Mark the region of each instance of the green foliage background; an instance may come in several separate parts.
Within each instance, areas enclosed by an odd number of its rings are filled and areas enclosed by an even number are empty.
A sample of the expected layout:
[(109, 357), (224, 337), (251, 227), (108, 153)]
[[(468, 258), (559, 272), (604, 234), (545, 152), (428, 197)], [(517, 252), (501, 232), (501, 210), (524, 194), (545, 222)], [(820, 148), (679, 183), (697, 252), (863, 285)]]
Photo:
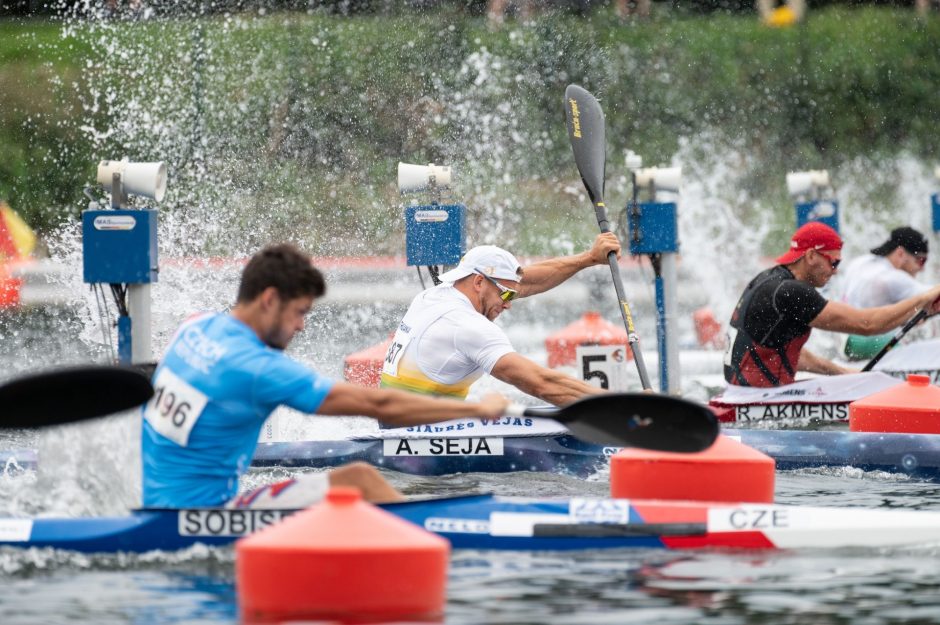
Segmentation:
[[(736, 184), (741, 219), (774, 222), (770, 245), (786, 234), (792, 209), (782, 187), (785, 170), (886, 162), (902, 153), (932, 163), (940, 133), (940, 18), (920, 20), (910, 9), (837, 7), (811, 11), (806, 23), (790, 29), (767, 29), (751, 14), (690, 15), (659, 10), (651, 20), (621, 23), (605, 8), (584, 18), (561, 11), (490, 30), (482, 18), (454, 10), (346, 17), (310, 12), (190, 15), (141, 21), (0, 21), (0, 194), (34, 226), (46, 232), (77, 216), (83, 205), (81, 187), (91, 181), (99, 158), (167, 159), (174, 182), (163, 209), (168, 212), (237, 205), (226, 217), (229, 235), (207, 234), (186, 244), (195, 252), (225, 252), (275, 237), (298, 238), (322, 252), (400, 251), (400, 227), (388, 212), (400, 203), (393, 183), (397, 161), (449, 163), (462, 173), (455, 196), (481, 209), (470, 217), (473, 227), (511, 236), (523, 251), (544, 253), (567, 244), (550, 238), (560, 230), (591, 233), (596, 225), (572, 216), (585, 213), (583, 200), (569, 190), (578, 183), (564, 129), (563, 92), (567, 83), (578, 82), (599, 96), (606, 113), (610, 178), (623, 173), (622, 153), (628, 148), (644, 156), (647, 164), (668, 163), (685, 143), (706, 137), (700, 163), (728, 149), (742, 154)], [(877, 183), (864, 191), (875, 204), (891, 198), (896, 188)], [(357, 238), (348, 236), (349, 221), (357, 222)], [(612, 193), (624, 192), (623, 184), (612, 182)]]

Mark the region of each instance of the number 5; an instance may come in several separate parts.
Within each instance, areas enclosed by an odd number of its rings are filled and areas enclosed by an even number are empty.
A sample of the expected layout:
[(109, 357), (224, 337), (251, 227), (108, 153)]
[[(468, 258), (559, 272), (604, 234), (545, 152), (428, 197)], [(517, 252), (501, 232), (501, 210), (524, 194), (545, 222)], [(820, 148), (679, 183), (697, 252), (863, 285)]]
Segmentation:
[(597, 370), (591, 370), (590, 365), (595, 362), (606, 362), (607, 358), (605, 355), (586, 355), (582, 357), (582, 376), (585, 381), (589, 381), (590, 379), (595, 377), (599, 378), (601, 388), (605, 389), (609, 389), (609, 380), (608, 376), (605, 372)]

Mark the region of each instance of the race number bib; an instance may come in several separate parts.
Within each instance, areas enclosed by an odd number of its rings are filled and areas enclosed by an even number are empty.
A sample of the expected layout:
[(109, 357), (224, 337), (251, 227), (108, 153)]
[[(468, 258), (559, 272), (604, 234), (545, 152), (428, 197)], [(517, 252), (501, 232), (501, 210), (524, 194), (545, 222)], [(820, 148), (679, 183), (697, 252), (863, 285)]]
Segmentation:
[(395, 335), (391, 344), (386, 354), (383, 365), (383, 373), (397, 378), (399, 364), (406, 349), (412, 338), (409, 334), (399, 331)]
[(157, 432), (181, 446), (187, 446), (190, 434), (206, 405), (208, 397), (166, 368), (162, 368), (154, 383), (155, 394), (146, 406), (144, 417)]

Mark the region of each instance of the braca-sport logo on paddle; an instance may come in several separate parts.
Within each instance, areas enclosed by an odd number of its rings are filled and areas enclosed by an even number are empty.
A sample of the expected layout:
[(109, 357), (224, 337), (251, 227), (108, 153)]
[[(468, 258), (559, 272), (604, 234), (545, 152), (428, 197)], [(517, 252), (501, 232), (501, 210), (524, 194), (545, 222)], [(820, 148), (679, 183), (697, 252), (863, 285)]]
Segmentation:
[(577, 100), (573, 98), (569, 98), (569, 103), (571, 115), (572, 127), (572, 136), (576, 138), (582, 138), (580, 119), (580, 112), (578, 106)]

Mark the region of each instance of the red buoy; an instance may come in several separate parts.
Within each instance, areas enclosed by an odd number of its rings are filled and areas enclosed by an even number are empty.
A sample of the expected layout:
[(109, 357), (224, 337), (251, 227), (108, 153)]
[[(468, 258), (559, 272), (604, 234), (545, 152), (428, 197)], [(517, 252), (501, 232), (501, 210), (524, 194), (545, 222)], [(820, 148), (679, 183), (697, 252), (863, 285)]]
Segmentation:
[(236, 542), (236, 579), (242, 621), (248, 622), (270, 622), (297, 619), (326, 619), (390, 621), (438, 618), (443, 612), (450, 545), (445, 539), (363, 501), (357, 489), (333, 487), (322, 502)]
[(748, 502), (771, 503), (774, 497), (775, 463), (772, 458), (729, 437), (720, 434), (714, 444), (704, 451), (695, 453), (681, 453), (661, 452), (630, 448), (623, 449), (612, 457), (610, 470), (611, 498), (680, 500), (720, 502)]
[(726, 342), (722, 326), (716, 319), (713, 312), (710, 307), (702, 307), (693, 312), (693, 320), (697, 341), (700, 347), (715, 349), (724, 349)]
[(392, 342), (392, 334), (386, 340), (359, 351), (349, 354), (344, 360), (344, 380), (362, 386), (378, 387), (380, 382), (385, 357)]
[(864, 432), (880, 432), (940, 434), (940, 388), (931, 385), (929, 376), (912, 374), (907, 377), (907, 383), (897, 385), (853, 402), (849, 406), (849, 422), (851, 431)]
[(5, 308), (12, 308), (19, 305), (22, 286), (22, 278), (14, 277), (9, 264), (4, 264), (0, 256), (0, 309)]
[(550, 368), (566, 365), (571, 365), (575, 363), (577, 346), (582, 345), (622, 345), (627, 346), (627, 359), (633, 359), (632, 353), (629, 348), (629, 339), (623, 327), (611, 323), (602, 318), (599, 313), (591, 311), (584, 314), (581, 319), (570, 324), (561, 330), (545, 338), (545, 345), (548, 355), (547, 363)]

